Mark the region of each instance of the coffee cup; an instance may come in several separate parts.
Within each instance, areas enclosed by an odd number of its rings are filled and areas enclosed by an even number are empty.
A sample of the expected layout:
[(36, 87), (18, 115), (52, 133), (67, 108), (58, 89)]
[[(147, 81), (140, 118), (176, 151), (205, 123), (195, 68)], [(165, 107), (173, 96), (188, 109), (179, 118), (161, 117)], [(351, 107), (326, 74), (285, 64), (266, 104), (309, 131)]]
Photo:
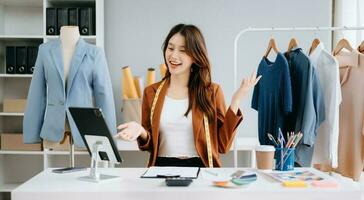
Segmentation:
[(268, 170), (269, 170), (273, 169), (274, 163), (274, 158), (275, 150), (274, 146), (268, 145), (259, 145), (261, 146), (257, 146), (255, 150), (256, 152), (257, 169)]

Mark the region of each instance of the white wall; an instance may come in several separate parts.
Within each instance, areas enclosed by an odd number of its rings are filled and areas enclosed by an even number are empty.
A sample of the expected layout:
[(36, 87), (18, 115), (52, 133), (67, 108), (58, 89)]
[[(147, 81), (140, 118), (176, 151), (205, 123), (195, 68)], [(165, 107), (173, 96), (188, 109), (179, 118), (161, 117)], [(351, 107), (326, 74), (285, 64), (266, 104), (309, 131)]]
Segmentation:
[[(233, 89), (233, 43), (235, 35), (243, 28), (252, 27), (274, 27), (331, 26), (332, 0), (254, 0), (185, 0), (181, 1), (175, 0), (106, 0), (105, 5), (105, 47), (113, 83), (116, 107), (120, 111), (121, 82), (120, 78), (121, 72), (120, 68), (127, 65), (132, 67), (133, 75), (145, 76), (147, 67), (158, 67), (163, 61), (161, 49), (162, 43), (171, 27), (179, 23), (189, 23), (197, 25), (204, 34), (212, 66), (212, 73), (213, 81), (221, 84), (226, 97), (227, 104), (229, 104)], [(315, 36), (311, 31), (300, 33), (249, 33), (240, 40), (238, 77), (240, 79), (248, 75), (256, 68), (266, 48), (270, 36), (274, 36), (277, 40), (279, 48), (283, 51), (287, 48), (288, 42), (291, 37), (296, 37), (305, 51)], [(250, 108), (251, 95), (241, 104), (244, 111), (244, 121), (239, 130), (239, 136), (253, 136), (257, 134), (257, 113)], [(327, 32), (316, 34), (330, 48), (331, 34)], [(118, 124), (122, 122), (121, 112), (117, 112), (117, 118)]]

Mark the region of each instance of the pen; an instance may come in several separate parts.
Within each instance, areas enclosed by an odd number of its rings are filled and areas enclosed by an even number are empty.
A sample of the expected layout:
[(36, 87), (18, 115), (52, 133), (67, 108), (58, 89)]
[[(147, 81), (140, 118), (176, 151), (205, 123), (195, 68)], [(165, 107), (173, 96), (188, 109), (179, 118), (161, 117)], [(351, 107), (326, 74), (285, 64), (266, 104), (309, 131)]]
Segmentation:
[(155, 177), (160, 178), (177, 178), (181, 176), (179, 175), (158, 175)]
[(278, 144), (274, 138), (274, 137), (269, 133), (267, 134), (269, 139), (277, 146), (278, 146)]
[(297, 139), (296, 139), (294, 147), (296, 147), (300, 140), (302, 139), (303, 135), (300, 131), (297, 136)]
[(278, 132), (279, 130), (279, 138), (281, 139), (281, 143), (280, 144), (282, 149), (284, 146), (285, 140), (283, 134), (281, 130), (281, 128), (279, 128)]

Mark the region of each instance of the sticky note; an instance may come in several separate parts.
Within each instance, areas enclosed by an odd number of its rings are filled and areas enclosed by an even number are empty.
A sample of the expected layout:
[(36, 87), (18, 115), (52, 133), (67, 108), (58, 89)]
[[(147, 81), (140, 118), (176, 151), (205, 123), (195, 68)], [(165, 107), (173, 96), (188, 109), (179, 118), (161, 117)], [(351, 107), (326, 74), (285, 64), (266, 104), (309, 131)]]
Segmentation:
[(285, 181), (281, 184), (285, 187), (307, 187), (307, 186), (306, 182), (302, 181)]
[(333, 188), (338, 186), (336, 182), (332, 181), (315, 181), (310, 184), (315, 187), (328, 188)]

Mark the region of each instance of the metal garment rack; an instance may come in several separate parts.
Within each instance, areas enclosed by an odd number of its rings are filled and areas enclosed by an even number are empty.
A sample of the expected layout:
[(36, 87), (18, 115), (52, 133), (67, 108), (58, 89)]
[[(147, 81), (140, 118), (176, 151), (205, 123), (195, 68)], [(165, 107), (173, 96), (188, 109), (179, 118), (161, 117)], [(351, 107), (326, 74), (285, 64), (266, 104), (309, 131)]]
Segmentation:
[[(364, 30), (364, 26), (350, 27), (345, 26), (341, 27), (287, 27), (277, 28), (273, 27), (269, 28), (254, 28), (250, 27), (245, 29), (243, 29), (235, 36), (234, 43), (234, 78), (233, 76), (234, 84), (234, 91), (236, 91), (238, 85), (237, 80), (237, 68), (238, 62), (237, 64), (238, 52), (238, 44), (239, 40), (242, 36), (243, 35), (249, 32), (294, 32), (307, 31), (311, 32), (328, 31), (344, 31), (355, 30), (359, 31), (360, 30)], [(234, 167), (237, 168), (237, 143), (235, 138), (234, 143)]]

